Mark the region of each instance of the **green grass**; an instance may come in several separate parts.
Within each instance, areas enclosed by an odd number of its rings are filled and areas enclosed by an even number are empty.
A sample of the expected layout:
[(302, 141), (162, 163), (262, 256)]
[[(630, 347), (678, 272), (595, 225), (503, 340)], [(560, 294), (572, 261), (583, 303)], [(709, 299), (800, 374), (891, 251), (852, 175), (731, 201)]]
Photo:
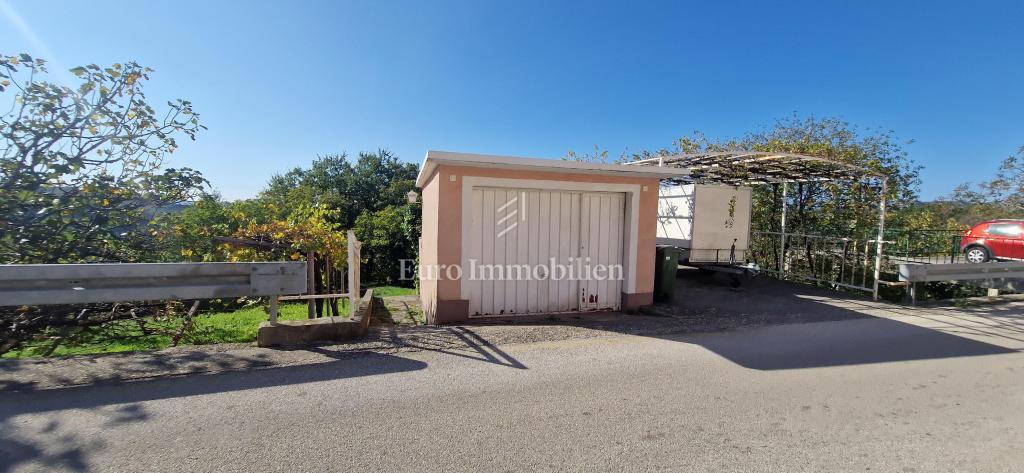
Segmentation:
[[(72, 342), (62, 343), (50, 356), (59, 356), (157, 350), (170, 347), (172, 336), (180, 326), (180, 319), (172, 321), (153, 319), (142, 320), (149, 333), (145, 333), (138, 320), (122, 320), (77, 335)], [(202, 314), (195, 317), (191, 328), (182, 339), (180, 345), (199, 345), (221, 343), (245, 343), (254, 341), (260, 323), (268, 320), (268, 316), (262, 307), (251, 307), (229, 312)], [(3, 358), (26, 358), (39, 357), (52, 344), (48, 339), (28, 343), (17, 349), (4, 354)], [(290, 303), (279, 306), (279, 320), (298, 320), (307, 318), (307, 305), (303, 303)], [(347, 317), (348, 303), (339, 300), (339, 313)]]
[(393, 286), (379, 286), (372, 288), (374, 297), (388, 297), (412, 295), (416, 295), (416, 290), (413, 288), (409, 288)]
[[(150, 318), (142, 320), (143, 324), (136, 320), (122, 320), (79, 334), (72, 340), (63, 343), (55, 349), (51, 356), (61, 356), (157, 350), (170, 347), (172, 336), (180, 326), (180, 319), (170, 321)], [(229, 312), (221, 312), (196, 315), (191, 328), (181, 340), (180, 345), (200, 345), (220, 343), (246, 343), (255, 341), (258, 325), (269, 317), (262, 307), (251, 307)], [(3, 355), (4, 358), (32, 358), (41, 356), (52, 343), (49, 339), (30, 342)], [(299, 320), (307, 318), (306, 304), (302, 303), (281, 304), (279, 311), (279, 320)], [(373, 288), (375, 297), (387, 297), (416, 295), (415, 289), (393, 286), (381, 286)], [(347, 315), (347, 300), (341, 300), (338, 309), (343, 316)]]

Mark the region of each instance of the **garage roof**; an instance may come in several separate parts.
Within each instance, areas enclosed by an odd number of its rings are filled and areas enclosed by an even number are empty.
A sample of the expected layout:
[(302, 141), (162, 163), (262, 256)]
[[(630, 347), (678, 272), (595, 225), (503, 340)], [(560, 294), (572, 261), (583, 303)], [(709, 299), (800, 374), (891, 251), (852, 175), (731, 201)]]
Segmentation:
[(791, 182), (837, 181), (854, 181), (866, 178), (885, 178), (881, 174), (864, 167), (853, 165), (828, 158), (789, 153), (746, 151), (722, 151), (671, 155), (635, 161), (627, 164), (643, 167), (676, 168), (688, 170), (688, 175), (673, 179), (685, 183), (698, 183), (740, 185)]
[(545, 159), (475, 154), (440, 151), (428, 151), (415, 183), (417, 187), (423, 187), (438, 165), (442, 164), (464, 166), (556, 172), (613, 175), (654, 178), (682, 178), (688, 175), (688, 170), (672, 167), (631, 166), (622, 164), (610, 164), (551, 159)]

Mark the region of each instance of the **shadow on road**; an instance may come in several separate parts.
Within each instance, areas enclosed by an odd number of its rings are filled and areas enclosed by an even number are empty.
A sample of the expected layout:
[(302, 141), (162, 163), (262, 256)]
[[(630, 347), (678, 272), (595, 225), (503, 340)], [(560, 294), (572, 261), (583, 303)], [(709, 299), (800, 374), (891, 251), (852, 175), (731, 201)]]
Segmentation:
[(1016, 353), (1015, 350), (893, 320), (877, 319), (851, 321), (840, 323), (806, 324), (730, 333), (698, 335), (666, 338), (696, 344), (743, 367), (761, 370), (781, 370), (934, 359)]
[[(147, 380), (0, 394), (0, 421), (21, 414), (70, 409), (89, 409), (101, 406), (127, 404), (155, 400), (324, 381), (420, 370), (428, 367), (425, 362), (389, 355), (369, 352), (362, 354), (351, 362), (339, 361), (258, 369), (247, 371), (224, 372), (215, 374), (203, 374)], [(124, 416), (132, 416), (132, 412), (124, 412)]]
[(380, 341), (388, 343), (392, 348), (408, 348), (450, 355), (517, 369), (528, 369), (525, 365), (501, 349), (496, 344), (482, 336), (470, 327), (460, 326), (439, 327), (435, 326), (407, 326), (403, 327), (385, 326), (371, 327), (371, 336)]
[[(88, 471), (94, 468), (88, 459), (106, 446), (99, 438), (88, 438), (67, 429), (61, 429), (61, 413), (73, 409), (84, 409), (104, 416), (101, 428), (115, 428), (149, 419), (149, 414), (142, 403), (148, 401), (360, 377), (420, 370), (427, 367), (426, 363), (390, 355), (364, 352), (359, 354), (347, 353), (344, 360), (311, 364), (273, 367), (207, 374), (196, 374), (151, 380), (106, 382), (99, 384), (66, 388), (0, 393), (0, 472), (12, 471), (16, 467), (23, 466), (45, 470)], [(11, 421), (17, 415), (47, 413), (48, 424), (40, 428)]]
[(844, 321), (837, 324), (805, 324), (767, 327), (760, 330), (687, 337), (683, 341), (695, 343), (741, 366), (762, 370), (793, 369), (1017, 353), (1023, 345), (1024, 315), (1021, 310), (996, 306), (976, 307), (970, 309), (905, 307), (872, 301), (863, 296), (837, 292), (796, 283), (761, 277), (738, 289), (733, 289), (714, 277), (702, 276), (698, 272), (682, 270), (677, 285), (675, 315), (685, 317), (712, 311), (719, 317), (731, 318), (743, 325), (763, 325), (777, 325), (778, 321), (799, 322)]

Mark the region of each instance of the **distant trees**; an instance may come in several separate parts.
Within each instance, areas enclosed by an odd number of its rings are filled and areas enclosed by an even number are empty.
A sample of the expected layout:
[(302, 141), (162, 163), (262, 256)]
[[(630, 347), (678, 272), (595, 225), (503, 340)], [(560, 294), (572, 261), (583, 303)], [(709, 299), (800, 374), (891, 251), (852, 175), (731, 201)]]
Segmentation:
[[(891, 216), (914, 206), (917, 200), (920, 168), (908, 155), (893, 132), (860, 129), (840, 119), (791, 116), (777, 121), (766, 130), (749, 133), (739, 138), (727, 140), (712, 139), (699, 132), (680, 138), (668, 148), (634, 154), (628, 160), (683, 153), (742, 150), (795, 153), (822, 157), (866, 168), (888, 177), (887, 197)], [(788, 210), (787, 231), (835, 236), (872, 235), (877, 227), (881, 188), (875, 180), (865, 179), (853, 182), (807, 182), (790, 184), (786, 203)], [(754, 195), (753, 228), (763, 231), (779, 231), (782, 200), (781, 185), (755, 186)]]
[(188, 168), (162, 168), (167, 155), (174, 152), (181, 136), (193, 139), (203, 127), (188, 100), (169, 101), (166, 110), (158, 112), (147, 101), (142, 88), (152, 71), (133, 62), (102, 67), (92, 64), (70, 70), (81, 82), (74, 88), (43, 81), (47, 61), (22, 54), (18, 56), (0, 56), (0, 97), (9, 104), (0, 113), (0, 260), (5, 263), (53, 263), (99, 261), (135, 261), (151, 243), (144, 224), (165, 207), (187, 201), (198, 195), (206, 183), (199, 172)]
[(999, 218), (1024, 218), (1024, 145), (1016, 153), (1004, 159), (993, 178), (975, 185), (968, 183), (961, 184), (948, 196), (941, 199), (933, 205), (935, 210), (966, 225), (971, 225), (983, 220)]
[(374, 153), (360, 153), (353, 163), (345, 153), (317, 157), (308, 169), (298, 168), (271, 177), (266, 187), (258, 196), (258, 200), (273, 204), (282, 209), (292, 208), (298, 205), (321, 204), (339, 211), (338, 222), (343, 228), (352, 228), (357, 218), (365, 212), (375, 212), (393, 205), (403, 205), (406, 201), (406, 193), (413, 189), (418, 168), (416, 164), (402, 162), (388, 150), (379, 150)]
[[(265, 187), (255, 198), (226, 203), (212, 195), (205, 196), (188, 209), (159, 219), (154, 231), (161, 243), (161, 258), (168, 260), (219, 261), (228, 260), (300, 258), (308, 251), (326, 252), (335, 266), (344, 264), (344, 231), (352, 228), (363, 243), (363, 281), (392, 284), (399, 276), (398, 259), (416, 259), (420, 221), (418, 207), (407, 202), (406, 194), (413, 189), (418, 166), (402, 162), (386, 149), (373, 153), (360, 153), (353, 163), (346, 154), (333, 154), (316, 158), (309, 168), (295, 168), (285, 173), (272, 176)], [(286, 245), (291, 251), (252, 251), (216, 241), (216, 237), (234, 237)]]
[(289, 209), (311, 204), (322, 205), (336, 211), (334, 223), (344, 229), (353, 229), (364, 246), (364, 281), (390, 284), (399, 278), (398, 259), (416, 259), (420, 218), (419, 211), (407, 202), (406, 194), (414, 188), (418, 168), (416, 164), (402, 162), (388, 150), (381, 149), (374, 153), (360, 153), (352, 163), (344, 153), (318, 157), (308, 169), (296, 168), (284, 174), (273, 176), (257, 199), (281, 209)]

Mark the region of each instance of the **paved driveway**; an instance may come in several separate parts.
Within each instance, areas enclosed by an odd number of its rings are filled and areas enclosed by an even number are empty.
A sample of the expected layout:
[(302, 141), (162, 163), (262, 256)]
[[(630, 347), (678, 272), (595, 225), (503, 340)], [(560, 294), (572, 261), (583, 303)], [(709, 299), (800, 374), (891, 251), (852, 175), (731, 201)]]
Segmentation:
[(781, 325), (709, 334), (638, 336), (610, 332), (601, 337), (504, 345), (474, 344), (470, 349), (381, 354), (250, 371), (0, 395), (0, 461), (4, 470), (193, 471), (355, 471), (604, 470), (829, 471), (1019, 471), (1024, 461), (1024, 331), (1024, 304), (966, 309), (906, 309), (855, 301), (814, 301), (870, 316), (842, 321)]

